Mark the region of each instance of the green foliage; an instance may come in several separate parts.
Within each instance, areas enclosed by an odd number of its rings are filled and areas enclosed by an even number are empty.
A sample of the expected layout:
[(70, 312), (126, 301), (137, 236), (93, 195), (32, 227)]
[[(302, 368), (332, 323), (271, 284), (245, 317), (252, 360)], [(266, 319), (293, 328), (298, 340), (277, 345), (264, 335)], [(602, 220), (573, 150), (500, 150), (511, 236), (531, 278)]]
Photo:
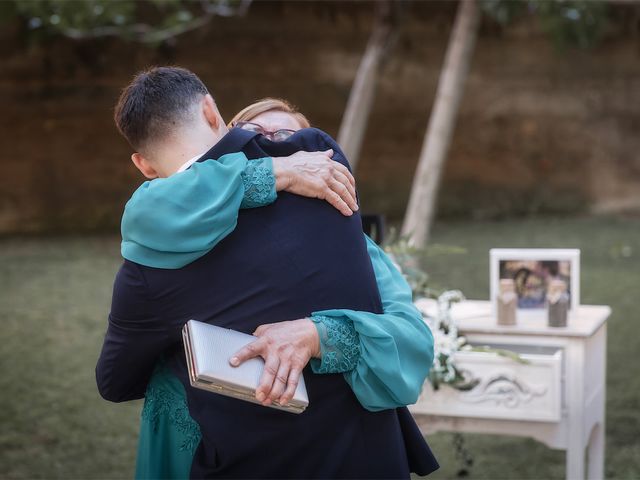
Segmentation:
[(411, 246), (406, 238), (400, 238), (386, 244), (385, 249), (402, 273), (412, 290), (414, 300), (423, 297), (431, 298), (435, 297), (428, 286), (429, 275), (421, 268), (419, 257), (421, 251)]
[(135, 3), (130, 1), (103, 2), (99, 0), (75, 1), (51, 0), (36, 0), (24, 2), (15, 2), (17, 14), (28, 20), (29, 27), (34, 30), (42, 28), (52, 32), (58, 31), (62, 32), (71, 30), (86, 31), (95, 28), (110, 26), (123, 26), (132, 22), (135, 17)]
[(482, 8), (485, 14), (492, 18), (502, 25), (507, 25), (526, 13), (536, 14), (539, 19), (542, 30), (549, 35), (559, 47), (576, 46), (582, 48), (589, 48), (596, 44), (601, 38), (607, 22), (608, 11), (606, 2), (599, 0), (584, 1), (578, 0), (534, 0), (524, 1), (502, 0), (482, 0)]
[(509, 359), (518, 363), (525, 364), (529, 364), (530, 362), (522, 357), (518, 354), (510, 350), (489, 347), (487, 346), (471, 346), (466, 350), (476, 352), (492, 353), (505, 358)]
[(35, 38), (44, 38), (54, 35), (62, 35), (76, 39), (115, 36), (137, 41), (152, 43), (170, 39), (184, 32), (204, 25), (215, 15), (229, 16), (245, 14), (251, 0), (203, 0), (197, 3), (185, 0), (148, 0), (144, 1), (126, 0), (9, 0), (0, 11), (0, 19), (6, 21), (16, 17), (23, 20)]
[[(434, 368), (430, 370), (428, 379), (434, 391), (438, 391), (443, 384), (460, 391), (470, 391), (478, 385), (479, 380), (474, 378), (468, 378), (453, 362), (450, 367), (453, 373), (452, 378), (445, 381), (442, 374), (438, 369)], [(436, 359), (436, 364), (444, 365), (451, 361), (447, 355), (440, 354)]]
[[(186, 31), (201, 27), (216, 15), (226, 16), (243, 15), (247, 10), (252, 0), (202, 0), (198, 2), (183, 0), (8, 0), (0, 2), (0, 25), (17, 17), (26, 24), (33, 38), (45, 39), (53, 35), (62, 35), (77, 39), (107, 36), (119, 36), (130, 40), (152, 43), (170, 39)], [(503, 0), (480, 0), (484, 13), (505, 26), (524, 14), (537, 14), (542, 28), (560, 46), (574, 45), (584, 48), (592, 46), (601, 38), (607, 19), (607, 6), (604, 1), (556, 0), (531, 0), (525, 1)]]
[(410, 286), (412, 290), (414, 300), (421, 298), (436, 298), (443, 293), (442, 290), (434, 289), (429, 286), (429, 276), (424, 267), (424, 263), (429, 257), (442, 255), (459, 254), (463, 254), (467, 251), (455, 246), (436, 244), (431, 244), (422, 250), (411, 245), (407, 237), (399, 236), (396, 230), (392, 229), (389, 234), (384, 246), (384, 250), (392, 258)]
[(607, 4), (602, 1), (555, 1), (532, 2), (532, 7), (538, 14), (543, 30), (551, 36), (559, 46), (574, 45), (584, 49), (594, 46), (601, 38), (607, 21)]
[(484, 13), (495, 20), (500, 24), (504, 26), (510, 23), (515, 19), (520, 16), (528, 10), (528, 2), (524, 1), (487, 0), (482, 0), (481, 6)]

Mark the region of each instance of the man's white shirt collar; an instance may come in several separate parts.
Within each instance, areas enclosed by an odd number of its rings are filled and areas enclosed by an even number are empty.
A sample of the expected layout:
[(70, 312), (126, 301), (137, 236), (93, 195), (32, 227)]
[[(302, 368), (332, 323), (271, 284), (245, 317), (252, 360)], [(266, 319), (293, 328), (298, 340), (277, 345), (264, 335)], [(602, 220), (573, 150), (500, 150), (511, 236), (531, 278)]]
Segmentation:
[(181, 166), (176, 172), (177, 173), (183, 172), (193, 165), (194, 163), (206, 153), (206, 151), (205, 151), (200, 154), (195, 156), (183, 164)]

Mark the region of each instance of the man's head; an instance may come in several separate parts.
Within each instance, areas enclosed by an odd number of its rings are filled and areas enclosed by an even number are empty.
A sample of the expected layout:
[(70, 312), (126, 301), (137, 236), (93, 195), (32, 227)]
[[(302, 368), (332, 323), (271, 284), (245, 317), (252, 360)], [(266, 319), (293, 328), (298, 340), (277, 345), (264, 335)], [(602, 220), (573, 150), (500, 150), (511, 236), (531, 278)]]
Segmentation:
[(114, 119), (119, 131), (128, 141), (136, 152), (132, 156), (132, 160), (138, 169), (148, 178), (163, 177), (172, 174), (186, 160), (210, 148), (227, 130), (214, 102), (206, 87), (194, 73), (180, 67), (154, 67), (135, 76), (131, 83), (125, 87), (115, 108)]

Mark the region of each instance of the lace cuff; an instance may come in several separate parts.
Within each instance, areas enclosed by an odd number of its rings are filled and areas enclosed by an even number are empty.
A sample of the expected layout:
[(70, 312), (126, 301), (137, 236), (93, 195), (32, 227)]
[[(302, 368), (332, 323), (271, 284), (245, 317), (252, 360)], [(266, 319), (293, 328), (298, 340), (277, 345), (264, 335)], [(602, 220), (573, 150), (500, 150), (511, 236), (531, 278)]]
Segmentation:
[(277, 194), (275, 188), (275, 179), (271, 157), (247, 161), (247, 165), (241, 175), (244, 187), (244, 196), (240, 206), (241, 209), (255, 208), (268, 205), (276, 200)]
[(314, 323), (319, 334), (321, 350), (321, 359), (311, 359), (310, 363), (313, 371), (318, 374), (341, 373), (350, 371), (354, 369), (359, 359), (360, 355), (359, 336), (355, 329), (351, 320), (347, 319), (340, 319), (323, 316), (312, 316), (311, 319)]

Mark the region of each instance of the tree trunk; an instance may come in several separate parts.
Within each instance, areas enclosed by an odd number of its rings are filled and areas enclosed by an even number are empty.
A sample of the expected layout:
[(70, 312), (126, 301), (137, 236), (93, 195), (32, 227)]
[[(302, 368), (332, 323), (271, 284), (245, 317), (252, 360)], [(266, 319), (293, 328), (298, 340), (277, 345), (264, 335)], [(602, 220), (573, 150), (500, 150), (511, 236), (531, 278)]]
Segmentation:
[(413, 182), (410, 198), (402, 230), (402, 235), (409, 237), (411, 244), (422, 249), (427, 243), (434, 217), (441, 174), (454, 131), (455, 121), (464, 89), (464, 84), (469, 71), (480, 21), (480, 8), (476, 0), (460, 0), (455, 21), (448, 45), (443, 68), (439, 80), (433, 107)]
[(338, 137), (338, 142), (350, 163), (353, 170), (355, 171), (374, 99), (377, 82), (378, 73), (386, 55), (397, 35), (398, 18), (402, 2), (387, 0), (376, 4), (375, 23), (364, 54), (357, 71), (340, 127)]

